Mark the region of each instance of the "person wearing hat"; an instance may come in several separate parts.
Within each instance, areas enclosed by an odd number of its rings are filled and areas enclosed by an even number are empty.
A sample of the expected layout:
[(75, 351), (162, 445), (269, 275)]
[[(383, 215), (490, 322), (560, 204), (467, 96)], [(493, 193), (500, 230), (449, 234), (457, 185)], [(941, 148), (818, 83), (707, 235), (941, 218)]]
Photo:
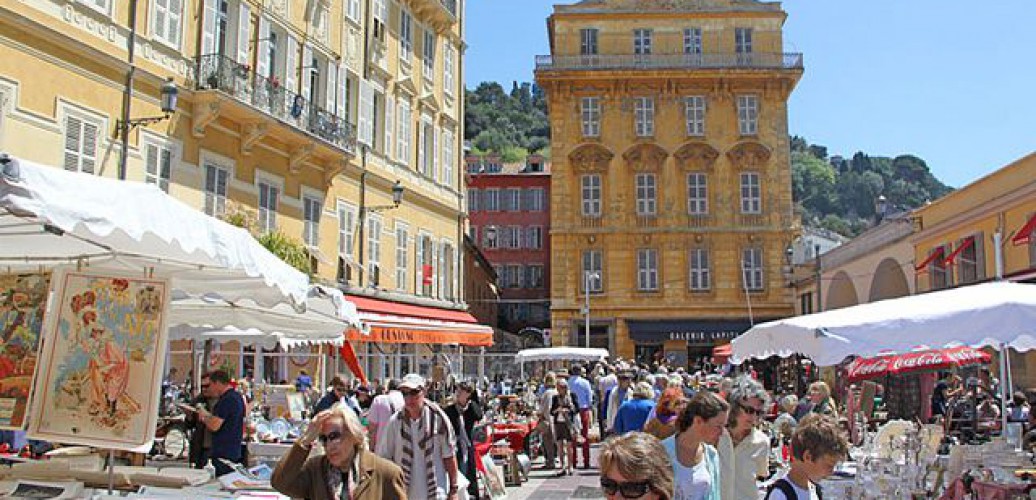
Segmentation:
[(631, 399), (632, 395), (629, 389), (632, 383), (633, 375), (630, 371), (623, 371), (618, 373), (618, 385), (610, 391), (607, 397), (605, 430), (609, 434), (614, 432), (614, 421), (619, 409), (623, 403)]
[(393, 414), (378, 433), (376, 454), (401, 466), (408, 489), (407, 499), (415, 500), (457, 500), (459, 491), (455, 433), (447, 415), (439, 406), (425, 398), (426, 381), (419, 374), (407, 374), (398, 385), (405, 400), (403, 408)]

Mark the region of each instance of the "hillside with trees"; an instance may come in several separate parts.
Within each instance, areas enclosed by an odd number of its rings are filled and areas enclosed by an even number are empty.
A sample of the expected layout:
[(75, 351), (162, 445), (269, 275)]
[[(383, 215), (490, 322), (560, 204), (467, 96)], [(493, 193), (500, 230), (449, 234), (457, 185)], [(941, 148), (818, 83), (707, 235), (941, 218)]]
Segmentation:
[[(829, 154), (825, 146), (810, 143), (802, 137), (791, 137), (791, 163), (794, 198), (804, 225), (825, 228), (850, 237), (857, 235), (875, 222), (875, 200), (882, 194), (888, 199), (889, 212), (912, 209), (943, 196), (952, 190), (933, 176), (924, 160), (908, 153), (894, 157), (874, 156), (858, 151), (850, 159)], [(465, 139), (471, 143), (473, 153), (480, 154), (491, 152), (500, 153), (504, 162), (522, 161), (527, 154), (539, 152), (549, 157), (550, 127), (545, 97), (541, 89), (528, 82), (513, 82), (509, 93), (497, 82), (482, 82), (474, 90), (466, 91)]]

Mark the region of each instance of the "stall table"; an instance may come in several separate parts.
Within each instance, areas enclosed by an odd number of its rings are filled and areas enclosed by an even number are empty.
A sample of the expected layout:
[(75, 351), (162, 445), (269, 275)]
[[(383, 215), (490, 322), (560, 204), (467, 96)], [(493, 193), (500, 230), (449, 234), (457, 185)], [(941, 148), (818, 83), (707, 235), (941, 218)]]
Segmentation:
[(989, 482), (974, 480), (971, 484), (971, 489), (974, 495), (971, 497), (966, 496), (966, 489), (963, 480), (958, 477), (940, 498), (940, 500), (961, 500), (965, 498), (976, 498), (984, 500), (1012, 500), (1020, 496), (1025, 498), (1029, 498), (1029, 492), (1036, 488), (1036, 484), (1028, 483), (1009, 484)]

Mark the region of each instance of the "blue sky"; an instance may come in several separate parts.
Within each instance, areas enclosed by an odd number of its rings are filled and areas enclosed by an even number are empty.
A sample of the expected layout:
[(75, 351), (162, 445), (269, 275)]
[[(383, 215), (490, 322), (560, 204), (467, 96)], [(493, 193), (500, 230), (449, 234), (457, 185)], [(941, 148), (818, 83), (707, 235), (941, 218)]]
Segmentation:
[[(791, 98), (789, 110), (790, 132), (828, 147), (831, 154), (850, 156), (857, 151), (888, 156), (909, 153), (922, 157), (940, 180), (957, 188), (1036, 150), (1036, 18), (1036, 0), (998, 0), (978, 2), (923, 0), (786, 0), (783, 5), (789, 16), (785, 26), (785, 52), (804, 52), (806, 72)], [(500, 81), (508, 91), (512, 80), (533, 81), (534, 55), (549, 53), (545, 20), (555, 3), (575, 3), (561, 0), (470, 0), (467, 4), (466, 43), (466, 81), (469, 89), (486, 80)]]

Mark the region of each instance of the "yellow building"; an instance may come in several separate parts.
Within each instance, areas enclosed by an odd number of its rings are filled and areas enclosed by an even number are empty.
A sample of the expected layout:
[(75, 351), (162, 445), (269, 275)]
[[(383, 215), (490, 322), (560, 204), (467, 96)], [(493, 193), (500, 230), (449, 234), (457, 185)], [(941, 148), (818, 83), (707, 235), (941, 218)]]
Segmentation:
[[(913, 216), (919, 229), (912, 237), (914, 248), (914, 270), (916, 289), (919, 293), (995, 279), (998, 275), (1012, 281), (1036, 283), (1036, 164), (1036, 152), (1010, 164), (914, 212)], [(1012, 366), (1015, 386), (1025, 388), (1036, 386), (1036, 370), (1030, 369), (1036, 362), (1036, 353), (1012, 357)], [(997, 269), (997, 243), (1001, 249), (1001, 268)]]
[[(0, 149), (13, 155), (71, 170), (156, 184), (179, 199), (216, 217), (240, 209), (254, 217), (259, 232), (278, 230), (310, 247), (315, 280), (338, 285), (348, 293), (391, 303), (408, 302), (451, 313), (466, 309), (459, 288), (464, 207), (460, 167), (463, 132), (462, 0), (104, 0), (20, 0), (0, 3)], [(120, 176), (122, 97), (130, 73), (134, 90), (128, 102), (131, 118), (160, 116), (159, 89), (168, 77), (179, 87), (179, 108), (170, 118), (130, 127), (125, 174)], [(406, 356), (387, 365), (394, 369), (413, 368), (432, 353), (426, 346), (395, 349)], [(306, 355), (297, 355), (290, 364), (284, 355), (268, 378), (292, 378), (301, 365), (314, 369)], [(250, 364), (249, 356), (232, 345), (221, 349), (233, 369)], [(391, 195), (396, 181), (405, 190), (401, 205), (394, 208)]]
[(787, 101), (803, 71), (801, 54), (783, 53), (782, 28), (786, 15), (778, 2), (718, 0), (651, 2), (628, 0), (586, 0), (573, 5), (557, 5), (547, 22), (552, 55), (537, 58), (536, 79), (548, 96), (552, 131), (552, 319), (554, 343), (584, 345), (585, 284), (590, 288), (590, 345), (608, 348), (619, 356), (649, 360), (662, 354), (679, 363), (693, 360), (747, 329), (751, 322), (794, 314), (793, 299), (787, 287), (785, 253), (796, 233), (791, 190)]

